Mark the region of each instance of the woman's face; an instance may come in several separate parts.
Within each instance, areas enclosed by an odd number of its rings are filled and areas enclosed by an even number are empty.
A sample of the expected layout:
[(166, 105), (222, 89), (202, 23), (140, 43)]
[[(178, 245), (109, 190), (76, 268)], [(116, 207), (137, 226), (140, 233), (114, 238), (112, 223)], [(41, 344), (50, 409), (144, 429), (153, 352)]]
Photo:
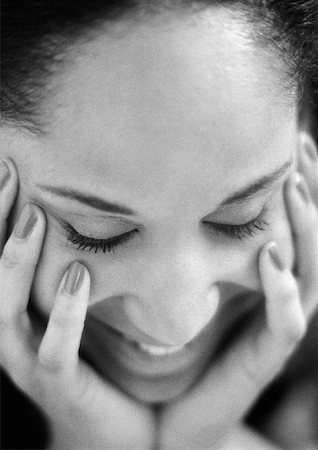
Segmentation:
[[(225, 329), (247, 305), (239, 293), (262, 292), (257, 266), (258, 252), (265, 242), (275, 238), (291, 265), (293, 257), (289, 226), (283, 199), (283, 182), (295, 165), (296, 149), (296, 112), (281, 83), (279, 64), (270, 52), (255, 48), (246, 34), (247, 26), (232, 18), (226, 10), (217, 9), (194, 17), (161, 16), (144, 23), (117, 24), (110, 32), (102, 32), (92, 41), (78, 46), (70, 55), (73, 59), (53, 81), (49, 98), (42, 112), (50, 121), (48, 134), (37, 138), (7, 130), (2, 131), (1, 156), (9, 156), (15, 161), (20, 177), (20, 189), (15, 216), (29, 200), (40, 205), (47, 216), (47, 230), (42, 254), (33, 289), (34, 303), (48, 317), (62, 275), (71, 261), (80, 260), (89, 269), (92, 280), (91, 296), (83, 342), (93, 366), (135, 397), (146, 401), (171, 399), (188, 388), (202, 370)], [(112, 248), (103, 241), (132, 232)], [(144, 344), (142, 348), (128, 340)], [(244, 226), (255, 219), (256, 223)]]

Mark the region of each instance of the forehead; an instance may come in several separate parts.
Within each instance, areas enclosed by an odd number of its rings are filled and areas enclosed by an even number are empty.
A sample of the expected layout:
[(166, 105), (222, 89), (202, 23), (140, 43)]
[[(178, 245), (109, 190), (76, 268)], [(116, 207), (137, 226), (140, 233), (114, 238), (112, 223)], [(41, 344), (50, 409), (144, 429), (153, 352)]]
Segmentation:
[(189, 193), (189, 186), (195, 192), (213, 187), (215, 196), (223, 197), (246, 179), (265, 173), (285, 161), (294, 138), (295, 111), (288, 102), (279, 76), (278, 63), (273, 64), (274, 56), (254, 47), (247, 32), (247, 25), (232, 16), (224, 9), (216, 9), (197, 16), (163, 16), (140, 23), (120, 23), (107, 32), (102, 31), (91, 41), (83, 44), (71, 54), (72, 58), (61, 75), (57, 77), (51, 101), (47, 106), (52, 115), (48, 143), (50, 151), (45, 150), (47, 164), (51, 164), (55, 182), (64, 181), (66, 170), (70, 182), (77, 184), (79, 172), (82, 185), (91, 186), (92, 181), (101, 194), (113, 190), (129, 202), (131, 193), (136, 209), (147, 197), (164, 196), (166, 191), (182, 195), (182, 185)]

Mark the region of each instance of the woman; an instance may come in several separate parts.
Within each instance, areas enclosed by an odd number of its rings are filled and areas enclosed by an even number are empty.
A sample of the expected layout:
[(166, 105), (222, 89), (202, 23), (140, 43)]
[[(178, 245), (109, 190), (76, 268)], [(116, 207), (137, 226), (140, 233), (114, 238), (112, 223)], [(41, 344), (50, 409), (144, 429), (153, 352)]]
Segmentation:
[(248, 430), (242, 420), (269, 383), (280, 374), (305, 335), (318, 303), (317, 163), (315, 141), (297, 124), (303, 86), (315, 80), (318, 6), (313, 1), (179, 2), (78, 2), (5, 2), (3, 14), (7, 32), (3, 57), (3, 126), (1, 132), (2, 179), (1, 222), (1, 363), (8, 376), (47, 415), (51, 448), (161, 448), (271, 448), (275, 445)]

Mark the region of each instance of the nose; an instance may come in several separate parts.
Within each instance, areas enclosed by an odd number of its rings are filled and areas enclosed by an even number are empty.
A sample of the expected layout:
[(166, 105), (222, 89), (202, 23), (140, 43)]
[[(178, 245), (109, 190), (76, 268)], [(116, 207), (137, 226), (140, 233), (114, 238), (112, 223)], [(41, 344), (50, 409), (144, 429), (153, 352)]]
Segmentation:
[(161, 260), (157, 257), (155, 262), (147, 261), (147, 273), (140, 275), (139, 292), (125, 298), (124, 303), (125, 312), (131, 322), (141, 331), (156, 340), (166, 345), (176, 346), (183, 345), (191, 341), (210, 321), (216, 313), (219, 301), (219, 291), (213, 279), (213, 270), (211, 266), (211, 259), (204, 252), (188, 249), (184, 249), (173, 255), (167, 256)]

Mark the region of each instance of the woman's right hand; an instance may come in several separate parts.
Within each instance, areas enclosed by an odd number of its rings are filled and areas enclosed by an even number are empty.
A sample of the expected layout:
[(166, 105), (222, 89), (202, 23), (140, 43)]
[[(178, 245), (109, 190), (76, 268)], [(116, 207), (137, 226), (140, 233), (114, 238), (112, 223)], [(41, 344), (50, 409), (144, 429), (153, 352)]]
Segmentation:
[[(150, 449), (153, 444), (154, 428), (154, 419), (150, 410), (136, 403), (99, 378), (85, 363), (79, 360), (78, 352), (86, 314), (90, 288), (90, 277), (86, 268), (78, 262), (73, 262), (62, 278), (44, 336), (38, 336), (32, 326), (27, 310), (31, 288), (45, 233), (45, 216), (41, 209), (34, 205), (26, 205), (10, 237), (6, 243), (7, 224), (17, 191), (18, 177), (14, 164), (9, 160), (0, 167), (0, 286), (0, 363), (16, 385), (37, 403), (47, 415), (51, 425), (52, 439), (51, 448), (75, 449), (90, 448), (127, 449), (127, 448)], [(6, 177), (6, 166), (9, 170), (10, 178)]]
[[(264, 245), (259, 254), (259, 271), (264, 293), (264, 314), (253, 321), (227, 351), (211, 367), (192, 390), (166, 407), (163, 412), (161, 424), (161, 442), (163, 450), (202, 448), (221, 449), (274, 448), (272, 443), (255, 444), (260, 438), (244, 426), (243, 419), (264, 390), (285, 367), (290, 357), (294, 353), (307, 330), (308, 323), (312, 320), (318, 306), (318, 160), (315, 155), (317, 150), (313, 143), (312, 157), (305, 151), (304, 138), (312, 142), (309, 137), (301, 136), (299, 173), (291, 175), (285, 187), (286, 204), (294, 243), (295, 257), (295, 270), (289, 267), (280, 256), (277, 246), (270, 242)], [(288, 429), (290, 417), (286, 413), (284, 426)], [(293, 434), (296, 430), (289, 426), (289, 433)]]

